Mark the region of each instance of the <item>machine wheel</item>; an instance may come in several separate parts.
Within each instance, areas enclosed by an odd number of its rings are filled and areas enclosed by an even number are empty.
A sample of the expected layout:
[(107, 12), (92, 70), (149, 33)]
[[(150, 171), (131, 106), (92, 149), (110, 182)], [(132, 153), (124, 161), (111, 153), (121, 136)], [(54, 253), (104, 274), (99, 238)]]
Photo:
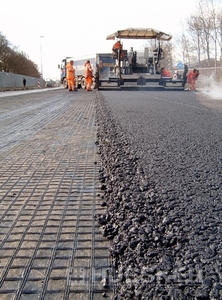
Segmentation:
[(81, 82), (81, 87), (82, 89), (86, 89), (86, 82), (84, 77), (82, 77)]
[(64, 88), (68, 88), (68, 83), (66, 78), (64, 78), (63, 82), (63, 86)]
[(77, 90), (80, 86), (79, 85), (79, 81), (77, 75), (75, 78), (75, 87)]
[(91, 90), (92, 88), (92, 90), (96, 88), (96, 80), (93, 76), (92, 81)]
[[(82, 89), (86, 89), (86, 81), (84, 77), (82, 77), (81, 82), (81, 87)], [(95, 89), (96, 87), (96, 81), (94, 77), (93, 76), (92, 82), (91, 89)]]

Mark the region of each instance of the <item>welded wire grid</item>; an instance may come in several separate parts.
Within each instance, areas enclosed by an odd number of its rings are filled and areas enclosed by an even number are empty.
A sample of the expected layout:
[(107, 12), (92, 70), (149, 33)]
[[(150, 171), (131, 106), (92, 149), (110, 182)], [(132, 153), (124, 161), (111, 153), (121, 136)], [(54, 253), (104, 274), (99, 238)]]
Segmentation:
[[(103, 209), (100, 204), (97, 187), (98, 167), (95, 141), (96, 137), (95, 114), (95, 94), (78, 98), (69, 102), (69, 108), (55, 118), (55, 113), (51, 121), (35, 134), (11, 148), (1, 154), (0, 191), (0, 299), (54, 299), (100, 299), (104, 297), (112, 299), (112, 291), (113, 285), (108, 252), (109, 242), (102, 236), (97, 223), (94, 218), (95, 213), (102, 213)], [(63, 97), (63, 101), (67, 101), (71, 95), (67, 93)], [(108, 284), (104, 288), (104, 279)]]

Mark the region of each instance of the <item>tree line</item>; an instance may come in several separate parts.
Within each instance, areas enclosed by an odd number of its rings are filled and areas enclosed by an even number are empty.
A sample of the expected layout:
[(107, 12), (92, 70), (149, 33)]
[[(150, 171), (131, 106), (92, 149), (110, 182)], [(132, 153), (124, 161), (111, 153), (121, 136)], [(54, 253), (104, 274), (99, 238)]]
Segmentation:
[[(190, 66), (210, 68), (208, 67), (222, 67), (222, 0), (200, 0), (192, 15), (187, 19), (186, 19), (182, 25), (182, 30), (180, 34), (174, 38), (174, 44), (172, 41), (164, 43), (161, 47), (164, 53), (164, 59), (162, 62), (165, 68), (174, 69), (176, 61), (181, 61)], [(154, 47), (153, 43), (151, 40), (149, 43), (153, 49)]]
[(27, 54), (26, 54), (22, 51), (20, 51), (8, 41), (4, 35), (0, 32), (0, 71), (2, 71), (10, 73), (18, 74), (39, 78), (40, 76), (37, 65), (32, 61), (29, 58)]
[(201, 0), (198, 4), (195, 13), (191, 15), (189, 19), (186, 22), (184, 31), (178, 39), (179, 44), (182, 51), (181, 55), (183, 60), (189, 64), (196, 62), (200, 65), (204, 62), (206, 63), (202, 67), (212, 67), (221, 66), (222, 54), (222, 0)]

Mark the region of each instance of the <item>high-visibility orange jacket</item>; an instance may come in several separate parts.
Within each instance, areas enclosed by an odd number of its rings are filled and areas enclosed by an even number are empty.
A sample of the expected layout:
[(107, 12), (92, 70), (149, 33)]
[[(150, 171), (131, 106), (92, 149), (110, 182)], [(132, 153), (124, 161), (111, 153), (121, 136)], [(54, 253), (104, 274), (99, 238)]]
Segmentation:
[(93, 75), (93, 71), (90, 63), (85, 63), (84, 66), (84, 74), (85, 78), (88, 77), (92, 77)]
[(114, 51), (119, 49), (122, 50), (122, 43), (121, 45), (120, 41), (117, 41), (113, 46), (112, 50)]
[(196, 81), (199, 75), (199, 71), (197, 70), (193, 71), (195, 70), (191, 70), (187, 75), (187, 77), (188, 83), (192, 83), (192, 82)]
[(69, 80), (70, 79), (74, 79), (75, 77), (75, 71), (74, 66), (70, 63), (69, 62), (66, 66), (67, 72), (67, 79)]
[(188, 83), (192, 83), (194, 81), (194, 77), (195, 73), (192, 71), (190, 71), (187, 75), (187, 77)]
[(164, 77), (171, 77), (171, 75), (169, 71), (165, 69), (164, 68), (161, 72), (161, 75)]
[(197, 79), (199, 75), (199, 71), (196, 71), (193, 76), (193, 79), (196, 80), (197, 80)]

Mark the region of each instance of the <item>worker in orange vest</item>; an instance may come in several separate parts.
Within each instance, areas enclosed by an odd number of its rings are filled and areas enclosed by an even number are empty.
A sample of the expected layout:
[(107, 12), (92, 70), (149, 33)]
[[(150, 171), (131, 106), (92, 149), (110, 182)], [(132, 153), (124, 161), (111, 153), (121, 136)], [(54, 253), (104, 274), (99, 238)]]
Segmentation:
[(120, 54), (120, 56), (122, 59), (124, 55), (122, 49), (123, 51), (123, 47), (120, 41), (119, 40), (113, 45), (112, 49), (113, 53), (112, 52), (113, 56), (114, 56), (118, 58), (118, 50)]
[(112, 50), (115, 52), (115, 50), (121, 49), (122, 51), (122, 45), (120, 41), (118, 40), (113, 46)]
[(66, 65), (67, 73), (68, 87), (69, 91), (74, 91), (75, 89), (75, 76), (74, 61), (72, 60)]
[(87, 91), (91, 91), (92, 90), (91, 88), (92, 84), (93, 72), (92, 67), (89, 60), (88, 59), (84, 65), (84, 74), (86, 82), (86, 87)]
[(191, 70), (187, 75), (187, 80), (190, 87), (189, 88), (190, 90), (194, 90), (195, 92), (196, 88), (196, 81), (198, 78), (199, 74), (199, 70), (195, 69)]
[(169, 71), (164, 68), (161, 68), (161, 76), (164, 77), (171, 77), (171, 75)]

